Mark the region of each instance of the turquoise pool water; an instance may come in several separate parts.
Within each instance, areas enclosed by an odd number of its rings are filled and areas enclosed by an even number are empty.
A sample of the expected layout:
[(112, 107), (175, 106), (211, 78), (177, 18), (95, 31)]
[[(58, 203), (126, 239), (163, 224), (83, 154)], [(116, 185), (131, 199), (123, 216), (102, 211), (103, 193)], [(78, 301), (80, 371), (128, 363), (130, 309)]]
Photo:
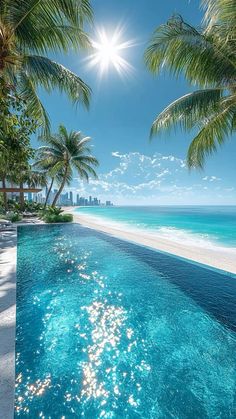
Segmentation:
[(132, 207), (85, 207), (76, 209), (76, 211), (101, 219), (106, 223), (117, 223), (123, 227), (131, 227), (140, 231), (142, 229), (156, 234), (156, 237), (162, 237), (191, 244), (198, 244), (202, 246), (207, 247), (214, 245), (232, 247), (236, 247), (236, 206), (150, 206), (144, 207), (140, 206)]
[(26, 418), (64, 419), (77, 418), (192, 418), (236, 418), (236, 303), (236, 278), (201, 267), (76, 225), (20, 227), (18, 233), (16, 364), (16, 384), (15, 417)]

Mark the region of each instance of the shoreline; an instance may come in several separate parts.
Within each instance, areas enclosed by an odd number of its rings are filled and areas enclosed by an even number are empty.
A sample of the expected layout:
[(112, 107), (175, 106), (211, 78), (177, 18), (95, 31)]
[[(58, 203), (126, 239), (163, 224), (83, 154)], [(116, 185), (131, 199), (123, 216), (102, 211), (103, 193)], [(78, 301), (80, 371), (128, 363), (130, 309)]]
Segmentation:
[(130, 231), (99, 223), (99, 219), (96, 221), (93, 217), (92, 221), (88, 214), (80, 214), (74, 211), (74, 207), (64, 207), (63, 211), (73, 213), (74, 218), (74, 222), (89, 228), (100, 231), (118, 238), (151, 248), (170, 254), (187, 259), (191, 261), (206, 265), (210, 267), (222, 270), (231, 273), (236, 274), (236, 252), (229, 250), (223, 248), (213, 248), (211, 249), (198, 246), (186, 245), (176, 241), (172, 241), (171, 239), (153, 237), (149, 234), (144, 232)]

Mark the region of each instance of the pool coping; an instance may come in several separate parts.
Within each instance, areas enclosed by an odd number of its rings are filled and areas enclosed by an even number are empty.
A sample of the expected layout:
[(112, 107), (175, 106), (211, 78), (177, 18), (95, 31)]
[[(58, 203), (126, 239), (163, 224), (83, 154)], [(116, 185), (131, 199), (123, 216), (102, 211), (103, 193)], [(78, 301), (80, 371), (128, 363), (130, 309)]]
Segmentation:
[(0, 408), (1, 418), (8, 419), (12, 419), (14, 416), (15, 380), (15, 351), (16, 307), (16, 278), (17, 256), (17, 238), (18, 226), (39, 225), (44, 223), (38, 219), (27, 219), (27, 218), (22, 221), (14, 224), (4, 231), (1, 232), (3, 236), (0, 236), (0, 291)]
[(1, 268), (0, 275), (0, 407), (1, 417), (5, 419), (12, 419), (14, 415), (14, 399), (15, 377), (15, 336), (16, 314), (16, 271), (17, 237), (17, 229), (8, 231), (2, 237), (0, 241), (0, 264)]

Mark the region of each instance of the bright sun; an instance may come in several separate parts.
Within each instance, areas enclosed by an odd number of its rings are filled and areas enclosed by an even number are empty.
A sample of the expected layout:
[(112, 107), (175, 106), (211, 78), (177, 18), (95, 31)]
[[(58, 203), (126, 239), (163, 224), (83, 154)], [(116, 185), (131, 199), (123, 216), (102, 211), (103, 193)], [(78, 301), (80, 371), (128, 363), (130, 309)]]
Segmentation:
[(121, 30), (117, 29), (111, 36), (106, 33), (104, 29), (97, 31), (97, 39), (92, 41), (92, 46), (94, 50), (94, 53), (88, 57), (89, 65), (91, 67), (99, 66), (101, 75), (108, 70), (112, 65), (116, 70), (121, 75), (128, 72), (132, 70), (132, 66), (121, 56), (123, 50), (128, 48), (134, 45), (131, 41), (123, 42), (121, 40)]

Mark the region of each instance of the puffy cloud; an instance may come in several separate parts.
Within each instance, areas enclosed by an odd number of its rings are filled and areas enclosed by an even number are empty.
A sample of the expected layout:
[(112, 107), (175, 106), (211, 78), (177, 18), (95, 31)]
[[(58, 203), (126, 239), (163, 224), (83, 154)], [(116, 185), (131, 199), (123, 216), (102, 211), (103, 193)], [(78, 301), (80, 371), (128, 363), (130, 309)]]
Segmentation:
[[(202, 178), (199, 173), (194, 173), (189, 174), (185, 161), (172, 155), (165, 156), (157, 152), (151, 156), (144, 155), (138, 152), (133, 152), (122, 154), (118, 151), (114, 151), (112, 155), (117, 161), (117, 166), (112, 170), (106, 173), (101, 173), (98, 180), (90, 180), (89, 185), (78, 180), (80, 185), (72, 189), (83, 195), (95, 195), (104, 200), (111, 200), (118, 204), (151, 203), (155, 204), (194, 203), (199, 202), (199, 198), (202, 203), (209, 201), (210, 193), (215, 199), (215, 190), (211, 186), (212, 182), (221, 181), (221, 179), (212, 175), (207, 175)], [(233, 195), (234, 189), (229, 185), (225, 185), (224, 192)], [(221, 189), (218, 185), (217, 189)], [(236, 199), (235, 195), (232, 199)]]
[(212, 182), (217, 181), (221, 181), (222, 179), (215, 176), (206, 176), (202, 178), (203, 181), (207, 181)]

